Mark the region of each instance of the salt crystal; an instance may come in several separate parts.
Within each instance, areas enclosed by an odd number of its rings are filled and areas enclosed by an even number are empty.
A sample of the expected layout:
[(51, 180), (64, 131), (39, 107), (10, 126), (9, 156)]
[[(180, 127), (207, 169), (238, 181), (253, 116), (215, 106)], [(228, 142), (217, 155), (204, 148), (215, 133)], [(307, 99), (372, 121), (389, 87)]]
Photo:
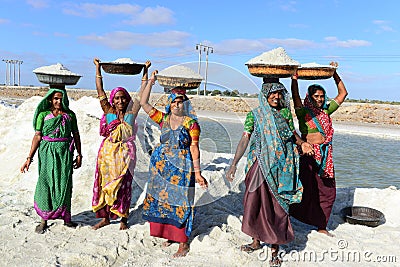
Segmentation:
[(113, 63), (126, 63), (133, 64), (135, 63), (132, 59), (128, 58), (119, 58), (115, 60), (114, 59)]
[(300, 63), (294, 60), (288, 56), (284, 48), (280, 47), (277, 48), (266, 52), (265, 52), (258, 56), (251, 59), (244, 64), (249, 65), (291, 65), (300, 66)]
[(173, 65), (175, 66), (171, 66), (163, 70), (158, 73), (159, 76), (168, 77), (184, 78), (193, 79), (198, 79), (202, 80), (204, 78), (190, 68), (185, 66), (179, 65)]
[(313, 62), (309, 63), (301, 64), (300, 68), (335, 68), (334, 66), (330, 65), (323, 65)]
[(81, 75), (72, 72), (67, 68), (62, 65), (61, 63), (58, 63), (54, 65), (44, 66), (40, 67), (33, 70), (33, 73), (49, 74), (58, 75), (78, 76), (80, 76)]

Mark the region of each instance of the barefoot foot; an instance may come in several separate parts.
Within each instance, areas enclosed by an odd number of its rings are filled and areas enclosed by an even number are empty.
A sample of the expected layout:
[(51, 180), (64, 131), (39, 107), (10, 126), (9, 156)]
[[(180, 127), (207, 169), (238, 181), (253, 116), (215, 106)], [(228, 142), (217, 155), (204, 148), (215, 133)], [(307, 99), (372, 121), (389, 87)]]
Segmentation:
[(102, 219), (99, 223), (98, 223), (91, 228), (95, 230), (96, 230), (103, 227), (108, 225), (110, 224), (110, 220), (107, 218)]
[(120, 225), (120, 230), (126, 230), (128, 229), (127, 218), (121, 218)]
[(318, 229), (318, 232), (326, 235), (330, 237), (334, 237), (334, 235), (329, 232), (325, 229)]
[(47, 222), (48, 221), (42, 220), (40, 224), (36, 226), (35, 231), (35, 232), (39, 234), (43, 234), (48, 228)]
[(185, 257), (188, 253), (190, 249), (189, 245), (186, 243), (180, 243), (179, 246), (178, 251), (174, 254), (173, 255), (174, 258), (183, 257)]

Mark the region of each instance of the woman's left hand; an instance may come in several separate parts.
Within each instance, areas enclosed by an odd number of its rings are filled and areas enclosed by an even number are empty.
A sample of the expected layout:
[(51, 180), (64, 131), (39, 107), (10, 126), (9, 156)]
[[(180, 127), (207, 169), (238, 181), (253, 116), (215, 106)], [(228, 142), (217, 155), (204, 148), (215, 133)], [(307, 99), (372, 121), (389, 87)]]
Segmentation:
[(311, 144), (307, 142), (303, 142), (301, 145), (301, 148), (303, 155), (307, 155), (311, 156), (314, 155), (314, 150)]
[(80, 168), (82, 164), (82, 155), (77, 155), (74, 161), (73, 162), (73, 168), (76, 169)]
[(196, 182), (204, 189), (206, 189), (208, 186), (208, 181), (200, 174), (196, 174), (195, 177)]

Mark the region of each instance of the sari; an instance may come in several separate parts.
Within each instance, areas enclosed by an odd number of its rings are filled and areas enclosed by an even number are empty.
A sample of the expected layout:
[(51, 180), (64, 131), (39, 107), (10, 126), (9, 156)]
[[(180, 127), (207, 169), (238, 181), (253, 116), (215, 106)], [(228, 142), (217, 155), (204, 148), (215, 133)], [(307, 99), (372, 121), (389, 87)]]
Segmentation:
[[(73, 162), (73, 153), (74, 147), (72, 133), (78, 132), (77, 122), (75, 113), (69, 109), (69, 102), (65, 89), (56, 89), (50, 88), (46, 95), (36, 109), (33, 121), (35, 131), (42, 133), (42, 140), (40, 141), (38, 153), (38, 166), (39, 174), (34, 197), (34, 207), (39, 216), (44, 220), (55, 219), (61, 218), (67, 223), (71, 221), (71, 210)], [(59, 92), (63, 94), (62, 105), (64, 113), (55, 117), (50, 110), (51, 104), (51, 97), (55, 92)]]
[[(247, 160), (245, 184), (246, 188), (243, 201), (244, 207), (244, 212), (242, 224), (242, 231), (255, 239), (272, 244), (285, 244), (295, 239), (288, 212), (291, 204), (300, 202), (302, 197), (302, 185), (298, 176), (299, 157), (298, 152), (295, 148), (295, 138), (292, 130), (289, 126), (292, 122), (286, 90), (281, 83), (264, 83), (262, 92), (258, 95), (260, 105), (251, 112), (246, 120), (252, 121), (251, 131), (245, 122), (245, 134), (250, 134), (254, 131), (251, 141)], [(271, 107), (267, 101), (268, 94), (275, 91), (282, 91), (284, 96), (283, 107), (280, 111)]]
[[(97, 158), (94, 184), (93, 189), (92, 208), (95, 213), (97, 218), (108, 218), (115, 219), (119, 217), (127, 218), (129, 214), (129, 209), (131, 202), (132, 183), (136, 161), (136, 147), (134, 142), (136, 134), (135, 114), (125, 114), (124, 121), (120, 121), (115, 113), (107, 113), (102, 116), (100, 123), (100, 133), (104, 138), (100, 145)], [(129, 102), (128, 109), (132, 101), (128, 92), (123, 87), (117, 87), (111, 91), (109, 102), (112, 105), (115, 94), (119, 91), (123, 91), (128, 99)]]
[[(200, 129), (190, 102), (185, 95), (172, 93), (168, 98), (168, 104), (164, 113), (154, 108), (149, 114), (150, 118), (161, 126), (161, 131), (160, 142), (155, 148), (150, 160), (148, 185), (144, 201), (142, 214), (144, 219), (150, 222), (150, 235), (164, 238), (178, 242), (187, 242), (192, 230), (195, 211), (194, 204), (195, 181), (193, 164), (190, 149), (191, 143), (199, 140)], [(184, 101), (185, 114), (182, 124), (176, 130), (172, 130), (169, 122), (170, 114), (170, 104), (178, 97), (184, 97)]]
[(319, 229), (326, 229), (336, 196), (336, 183), (334, 173), (334, 167), (332, 153), (332, 142), (334, 131), (330, 115), (340, 106), (333, 99), (328, 106), (325, 90), (324, 90), (325, 101), (320, 109), (313, 105), (310, 93), (309, 91), (304, 100), (304, 109), (295, 110), (299, 120), (299, 128), (304, 130), (301, 133), (306, 134), (305, 130), (309, 132), (320, 132), (325, 139), (324, 144), (312, 144), (315, 154), (312, 156), (303, 155), (300, 160), (300, 178), (304, 187), (304, 192), (302, 201), (290, 207), (290, 214), (295, 218), (305, 223), (316, 226)]

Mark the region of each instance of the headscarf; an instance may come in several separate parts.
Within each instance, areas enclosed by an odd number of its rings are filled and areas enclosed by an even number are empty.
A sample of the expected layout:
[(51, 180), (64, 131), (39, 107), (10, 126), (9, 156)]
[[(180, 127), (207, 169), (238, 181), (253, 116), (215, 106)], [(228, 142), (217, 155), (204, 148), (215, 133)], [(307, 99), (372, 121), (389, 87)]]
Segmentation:
[(35, 130), (36, 126), (36, 122), (39, 114), (44, 111), (48, 111), (52, 107), (51, 98), (53, 94), (57, 92), (62, 93), (63, 97), (62, 98), (62, 105), (63, 111), (70, 112), (72, 111), (69, 108), (69, 102), (66, 90), (64, 89), (54, 88), (50, 88), (46, 94), (38, 105), (35, 111), (35, 113), (33, 119), (33, 127)]
[(184, 115), (189, 117), (197, 121), (198, 121), (198, 119), (189, 99), (186, 94), (186, 90), (182, 88), (178, 87), (173, 89), (172, 89), (171, 93), (168, 97), (167, 102), (165, 109), (166, 114), (170, 114), (171, 110), (171, 104), (176, 98), (181, 97), (183, 98), (184, 111)]
[[(121, 87), (117, 87), (113, 89), (110, 94), (109, 102), (113, 107), (113, 101), (115, 96), (117, 92), (122, 91), (125, 95), (128, 101), (127, 110), (130, 108), (133, 103), (132, 104), (132, 99), (129, 93), (125, 88)], [(106, 120), (106, 114), (103, 114), (101, 119), (100, 120), (100, 135), (102, 136), (106, 136), (107, 121)]]
[(290, 108), (290, 98), (289, 94), (287, 90), (282, 83), (278, 82), (279, 83), (263, 83), (261, 93), (264, 95), (265, 99), (268, 99), (268, 96), (272, 93), (280, 90), (283, 96), (283, 100), (281, 104), (283, 108)]
[[(305, 120), (308, 127), (312, 129), (317, 129), (324, 136), (325, 140), (323, 144), (313, 144), (314, 152), (313, 156), (319, 168), (319, 175), (324, 178), (334, 178), (334, 169), (332, 151), (332, 143), (334, 131), (331, 118), (324, 110), (328, 109), (327, 101), (327, 97), (326, 92), (323, 87), (319, 85), (313, 84), (308, 87), (308, 92), (305, 97), (303, 105), (308, 111), (305, 117)], [(321, 108), (319, 108), (314, 105), (314, 101), (311, 96), (312, 94), (311, 88), (314, 86), (319, 86), (318, 90), (322, 90), (324, 93), (324, 102)]]
[[(264, 83), (262, 91), (259, 95), (259, 107), (253, 110), (255, 121), (255, 135), (253, 140), (255, 143), (255, 153), (264, 177), (272, 193), (287, 213), (289, 204), (301, 202), (302, 193), (302, 185), (299, 179), (299, 156), (297, 152), (294, 148), (294, 140), (293, 133), (290, 129), (285, 119), (280, 115), (279, 111), (269, 105), (267, 98), (269, 93), (281, 90), (285, 97), (286, 89), (281, 83)], [(290, 108), (289, 103), (285, 98), (283, 102), (284, 106)]]

